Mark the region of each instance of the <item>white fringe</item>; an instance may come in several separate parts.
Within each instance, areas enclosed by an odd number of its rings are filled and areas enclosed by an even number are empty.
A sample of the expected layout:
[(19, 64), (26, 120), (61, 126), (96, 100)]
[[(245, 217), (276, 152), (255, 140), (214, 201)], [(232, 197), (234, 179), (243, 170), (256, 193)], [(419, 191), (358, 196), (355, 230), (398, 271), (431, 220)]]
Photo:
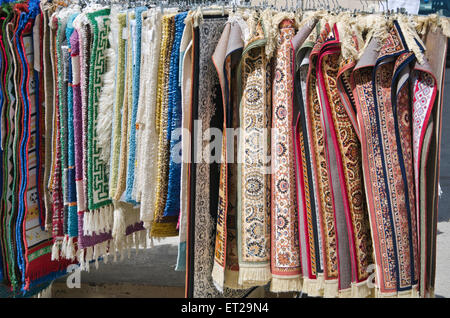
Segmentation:
[(91, 246), (92, 247), (87, 247), (86, 250), (85, 265), (87, 273), (88, 272), (90, 271), (90, 261), (94, 260), (93, 259), (93, 247)]
[(68, 235), (65, 235), (61, 245), (60, 251), (61, 253), (61, 257), (62, 259), (66, 259), (66, 252), (68, 240)]
[(108, 39), (110, 47), (105, 50), (106, 66), (106, 70), (102, 77), (102, 87), (99, 98), (99, 112), (104, 114), (98, 118), (98, 122), (96, 127), (98, 143), (100, 150), (100, 157), (109, 167), (113, 116), (114, 112), (115, 92), (116, 66), (117, 62), (117, 56), (116, 52), (118, 45), (118, 36), (119, 22), (117, 17), (118, 9), (115, 7), (111, 7), (110, 32), (108, 36)]
[(58, 240), (54, 242), (52, 248), (51, 259), (52, 261), (56, 261), (59, 260), (60, 256), (61, 241)]
[(303, 292), (312, 297), (322, 297), (323, 295), (323, 275), (322, 278), (313, 279), (305, 278), (304, 277), (303, 284)]
[(74, 260), (76, 255), (75, 246), (74, 242), (73, 241), (74, 238), (70, 236), (67, 242), (66, 249), (66, 257), (67, 259)]
[(212, 276), (212, 280), (214, 285), (219, 292), (223, 293), (224, 284), (225, 278), (225, 273), (224, 268), (214, 261), (214, 263), (211, 275)]
[(97, 209), (84, 213), (83, 218), (83, 226), (84, 230), (83, 235), (90, 236), (94, 233), (99, 234), (109, 232), (113, 226), (113, 205), (108, 205)]
[(80, 270), (85, 271), (86, 269), (85, 253), (85, 249), (81, 249), (80, 251), (79, 249), (79, 256)]
[(38, 293), (37, 298), (52, 298), (52, 287), (53, 281), (49, 286), (42, 290)]
[(302, 278), (299, 274), (297, 277), (285, 277), (278, 275), (272, 275), (272, 279), (270, 289), (270, 291), (275, 293), (284, 292), (302, 291)]
[(268, 264), (263, 266), (255, 267), (246, 267), (239, 264), (239, 275), (238, 284), (248, 286), (261, 286), (267, 284), (271, 280), (272, 276), (270, 269), (270, 265)]
[(351, 297), (354, 298), (362, 298), (373, 297), (374, 295), (374, 288), (370, 288), (368, 285), (368, 281), (367, 280), (359, 283), (352, 283), (351, 290)]

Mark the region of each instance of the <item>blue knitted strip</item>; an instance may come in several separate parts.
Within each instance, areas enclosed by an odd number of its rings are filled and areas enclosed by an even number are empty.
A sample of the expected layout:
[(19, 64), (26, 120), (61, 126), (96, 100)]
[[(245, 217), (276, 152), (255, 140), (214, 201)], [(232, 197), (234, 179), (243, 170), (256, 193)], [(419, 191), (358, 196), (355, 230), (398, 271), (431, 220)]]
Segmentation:
[(167, 137), (170, 142), (170, 157), (169, 168), (168, 191), (166, 204), (163, 216), (175, 216), (179, 214), (180, 210), (180, 189), (181, 167), (181, 150), (180, 146), (181, 132), (182, 109), (181, 104), (181, 89), (179, 79), (180, 74), (179, 69), (180, 49), (181, 41), (185, 26), (184, 21), (188, 12), (183, 12), (175, 16), (175, 34), (171, 57), (170, 66), (169, 94), (168, 125)]
[(132, 98), (132, 114), (130, 131), (129, 142), (129, 150), (128, 157), (127, 174), (125, 196), (125, 200), (130, 203), (136, 204), (135, 200), (132, 198), (132, 194), (134, 182), (134, 176), (136, 161), (136, 120), (138, 107), (139, 95), (140, 78), (141, 44), (142, 18), (142, 12), (148, 9), (145, 7), (140, 7), (135, 9), (135, 24), (136, 22), (135, 31), (133, 65)]
[[(68, 211), (68, 235), (71, 237), (78, 237), (78, 221), (76, 188), (75, 175), (75, 147), (73, 118), (73, 89), (71, 85), (72, 83), (72, 65), (69, 61), (68, 66), (68, 89), (67, 96), (68, 110), (67, 114), (68, 124), (68, 169), (67, 173), (68, 183), (67, 181), (68, 189), (68, 200), (69, 204)], [(70, 38), (74, 31), (73, 22), (78, 15), (76, 12), (69, 17), (66, 28), (66, 35), (67, 43), (70, 50)]]

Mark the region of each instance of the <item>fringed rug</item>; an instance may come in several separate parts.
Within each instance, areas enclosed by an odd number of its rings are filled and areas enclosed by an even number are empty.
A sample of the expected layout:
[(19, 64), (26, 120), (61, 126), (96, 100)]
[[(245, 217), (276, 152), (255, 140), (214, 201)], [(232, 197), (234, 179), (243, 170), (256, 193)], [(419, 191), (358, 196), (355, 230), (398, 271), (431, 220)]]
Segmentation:
[(272, 278), (270, 291), (277, 292), (302, 291), (302, 282), (298, 227), (298, 214), (296, 202), (296, 185), (293, 128), (293, 95), (294, 53), (292, 42), (295, 32), (293, 21), (284, 19), (279, 26), (278, 46), (275, 54), (273, 83), (272, 88), (272, 113), (271, 150), (272, 162), (271, 199), (271, 268)]
[(418, 267), (418, 249), (415, 207), (412, 150), (411, 121), (404, 118), (411, 118), (408, 93), (409, 64), (415, 59), (413, 53), (409, 51), (398, 23), (394, 20), (394, 24), (385, 40), (381, 43), (374, 37), (353, 72), (355, 83), (354, 94), (357, 99), (357, 108), (361, 131), (361, 140), (366, 140), (362, 148), (364, 171), (367, 172), (366, 189), (377, 268), (376, 296), (413, 296), (417, 295)]
[(240, 125), (243, 129), (239, 137), (238, 151), (237, 184), (237, 229), (239, 264), (239, 273), (238, 284), (245, 287), (266, 285), (271, 279), (270, 262), (271, 256), (270, 210), (271, 206), (270, 197), (270, 170), (267, 166), (267, 158), (270, 158), (270, 138), (267, 134), (271, 125), (271, 79), (269, 62), (266, 56), (265, 47), (266, 41), (264, 31), (259, 23), (255, 33), (245, 45), (239, 68), (238, 81), (238, 89), (242, 98), (240, 105)]

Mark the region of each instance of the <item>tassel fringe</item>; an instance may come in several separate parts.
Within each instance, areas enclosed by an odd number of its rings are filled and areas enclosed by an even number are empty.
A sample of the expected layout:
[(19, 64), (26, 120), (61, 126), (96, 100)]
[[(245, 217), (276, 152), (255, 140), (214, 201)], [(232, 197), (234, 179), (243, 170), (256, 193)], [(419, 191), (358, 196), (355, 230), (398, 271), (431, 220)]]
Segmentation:
[(238, 284), (242, 286), (261, 286), (267, 284), (271, 280), (272, 276), (270, 269), (270, 265), (269, 264), (259, 267), (246, 267), (239, 264), (239, 273)]
[(302, 278), (301, 276), (295, 277), (285, 277), (276, 275), (272, 275), (272, 279), (270, 287), (270, 291), (275, 293), (286, 292), (292, 292), (296, 291), (298, 292), (302, 291)]

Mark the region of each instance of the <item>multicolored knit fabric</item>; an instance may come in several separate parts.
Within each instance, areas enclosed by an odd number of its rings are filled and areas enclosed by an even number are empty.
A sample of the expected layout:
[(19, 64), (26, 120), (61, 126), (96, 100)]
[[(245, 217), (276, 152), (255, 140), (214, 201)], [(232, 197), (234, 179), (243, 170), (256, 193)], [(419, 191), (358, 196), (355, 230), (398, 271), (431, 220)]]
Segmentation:
[(306, 115), (309, 120), (307, 123), (308, 136), (311, 146), (311, 160), (314, 171), (314, 191), (317, 198), (317, 204), (320, 223), (320, 227), (322, 242), (322, 250), (324, 278), (323, 292), (325, 297), (336, 296), (338, 289), (338, 250), (336, 234), (336, 223), (334, 215), (334, 206), (332, 197), (329, 165), (327, 162), (324, 136), (324, 131), (322, 125), (322, 112), (320, 106), (320, 101), (317, 89), (318, 84), (317, 79), (317, 63), (321, 47), (326, 40), (331, 31), (330, 25), (325, 24), (310, 55), (310, 63), (307, 77), (306, 98), (307, 105), (306, 110)]
[(42, 82), (43, 88), (45, 116), (43, 130), (45, 138), (43, 145), (44, 145), (44, 155), (42, 159), (44, 165), (44, 169), (42, 183), (45, 214), (45, 218), (44, 222), (46, 230), (51, 230), (52, 226), (52, 217), (53, 213), (52, 208), (52, 196), (48, 184), (50, 178), (52, 157), (53, 116), (53, 74), (54, 76), (52, 65), (53, 56), (52, 43), (52, 30), (49, 24), (54, 8), (47, 3), (41, 3), (41, 9), (43, 17), (42, 28), (43, 26), (42, 53), (42, 71), (44, 79)]
[(14, 117), (13, 107), (15, 98), (14, 97), (12, 82), (12, 75), (14, 71), (13, 57), (10, 48), (8, 26), (12, 17), (12, 9), (8, 6), (2, 6), (2, 15), (0, 19), (1, 23), (1, 30), (6, 36), (0, 38), (1, 50), (2, 58), (1, 81), (3, 96), (3, 102), (2, 111), (4, 114), (4, 123), (2, 133), (3, 162), (2, 197), (1, 222), (2, 238), (3, 263), (4, 277), (5, 281), (14, 286), (17, 280), (15, 270), (15, 251), (11, 235), (10, 221), (12, 213), (11, 206), (12, 197), (10, 184), (12, 184), (13, 152), (12, 144), (14, 128)]
[(35, 141), (37, 137), (36, 125), (38, 120), (36, 113), (36, 101), (35, 97), (36, 89), (33, 78), (33, 49), (32, 32), (33, 18), (27, 15), (21, 15), (16, 39), (22, 67), (21, 92), (23, 100), (23, 110), (24, 128), (20, 147), (24, 154), (22, 161), (23, 174), (21, 178), (22, 183), (19, 194), (23, 193), (23, 206), (19, 203), (18, 209), (17, 228), (23, 229), (24, 233), (18, 232), (22, 234), (24, 255), (19, 257), (19, 267), (22, 267), (22, 289), (27, 290), (46, 281), (54, 279), (59, 276), (65, 274), (65, 269), (70, 262), (51, 262), (51, 251), (52, 241), (49, 233), (42, 231), (39, 221), (37, 189), (36, 179), (37, 171), (37, 157), (39, 153)]
[(158, 135), (156, 129), (156, 111), (157, 89), (159, 81), (158, 70), (159, 61), (161, 57), (160, 53), (161, 47), (161, 13), (157, 9), (150, 11), (144, 26), (143, 35), (145, 41), (142, 50), (149, 50), (143, 52), (144, 56), (149, 59), (147, 72), (140, 72), (145, 79), (143, 80), (145, 92), (144, 104), (145, 112), (143, 123), (139, 123), (139, 130), (142, 130), (141, 160), (138, 160), (139, 168), (138, 173), (141, 179), (140, 183), (141, 193), (140, 201), (141, 205), (140, 210), (140, 220), (142, 220), (146, 229), (150, 229), (153, 221), (156, 197), (155, 195), (157, 183), (158, 166), (156, 165), (158, 153)]
[[(88, 106), (88, 97), (89, 75), (90, 71), (88, 67), (91, 54), (90, 40), (91, 36), (90, 28), (85, 17), (82, 13), (74, 21), (75, 30), (72, 39), (71, 46), (76, 58), (76, 53), (79, 52), (79, 58), (71, 59), (74, 63), (73, 73), (75, 86), (74, 95), (74, 117), (77, 117), (81, 122), (76, 130), (74, 125), (75, 135), (78, 136), (75, 147), (77, 159), (76, 167), (77, 181), (78, 232), (78, 248), (81, 254), (78, 258), (82, 264), (89, 262), (93, 257), (94, 253), (93, 249), (101, 243), (104, 245), (112, 239), (111, 230), (101, 231), (97, 225), (98, 230), (93, 231), (96, 227), (93, 221), (91, 211), (88, 210), (87, 183), (87, 154)], [(79, 78), (79, 91), (78, 89), (77, 80)], [(104, 224), (110, 224), (110, 221)]]

